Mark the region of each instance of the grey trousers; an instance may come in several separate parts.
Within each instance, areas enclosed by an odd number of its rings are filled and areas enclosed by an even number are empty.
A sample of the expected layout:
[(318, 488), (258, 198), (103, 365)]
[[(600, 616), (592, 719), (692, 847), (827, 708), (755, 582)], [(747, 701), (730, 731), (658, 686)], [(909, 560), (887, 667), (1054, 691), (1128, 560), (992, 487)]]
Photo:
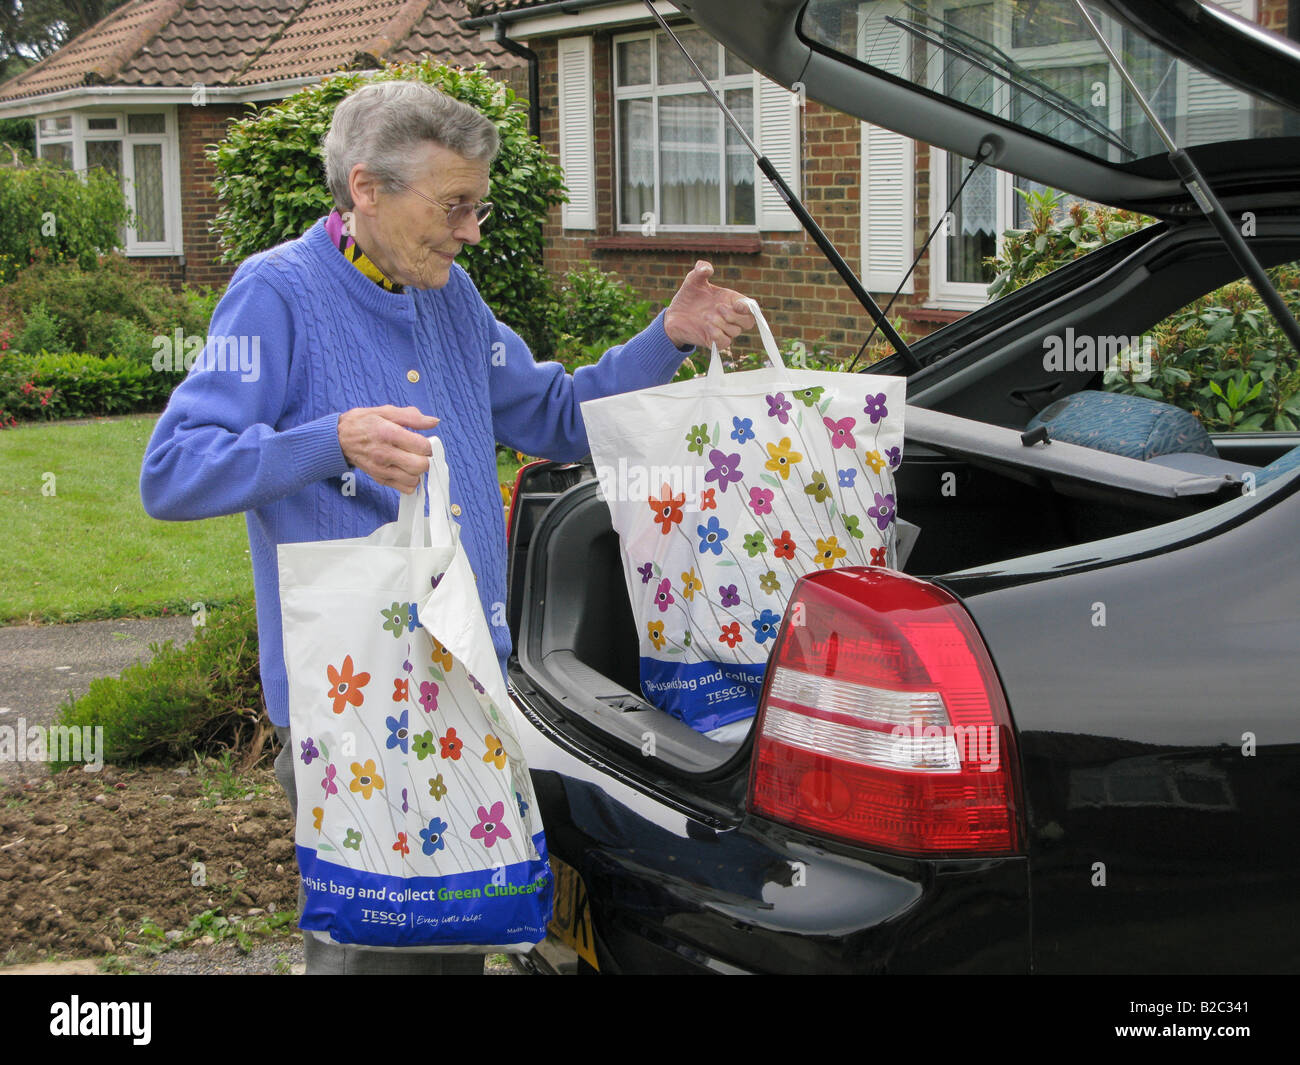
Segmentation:
[[(307, 975), (353, 975), (368, 974), (391, 975), (483, 975), (484, 954), (444, 954), (374, 950), (358, 946), (345, 946), (321, 941), (309, 932), (304, 932), (304, 953)], [(288, 796), (296, 820), (297, 798), (294, 773), (295, 761), (289, 728), (275, 728), (283, 748), (274, 761), (276, 778)], [(299, 912), (304, 908), (304, 893), (300, 877), (298, 892)]]

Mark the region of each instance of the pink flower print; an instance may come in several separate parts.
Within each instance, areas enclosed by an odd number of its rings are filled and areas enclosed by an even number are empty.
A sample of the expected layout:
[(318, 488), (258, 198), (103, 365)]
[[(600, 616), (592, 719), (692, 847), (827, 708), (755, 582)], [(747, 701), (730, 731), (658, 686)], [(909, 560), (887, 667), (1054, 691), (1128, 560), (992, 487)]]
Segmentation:
[(750, 507), (756, 515), (766, 515), (772, 512), (771, 503), (774, 497), (774, 492), (770, 489), (751, 487), (750, 492)]
[(832, 436), (832, 445), (835, 449), (846, 447), (852, 450), (856, 448), (856, 442), (852, 432), (857, 421), (852, 417), (845, 417), (837, 421), (828, 417), (823, 417), (823, 423)]
[(500, 822), (504, 815), (504, 803), (498, 800), (489, 810), (481, 806), (477, 810), (479, 824), (470, 831), (471, 838), (482, 840), (485, 847), (490, 849), (498, 839), (511, 839), (511, 832)]
[(436, 711), (438, 707), (438, 695), (439, 689), (437, 684), (431, 681), (425, 681), (420, 684), (420, 703), (423, 710), (428, 713)]
[(661, 613), (667, 612), (669, 606), (673, 604), (675, 600), (671, 593), (671, 583), (668, 578), (664, 578), (660, 583), (655, 597), (655, 601)]
[(329, 764), (326, 768), (324, 777), (322, 781), (322, 787), (327, 797), (338, 793), (338, 787), (335, 781), (337, 770), (333, 764)]

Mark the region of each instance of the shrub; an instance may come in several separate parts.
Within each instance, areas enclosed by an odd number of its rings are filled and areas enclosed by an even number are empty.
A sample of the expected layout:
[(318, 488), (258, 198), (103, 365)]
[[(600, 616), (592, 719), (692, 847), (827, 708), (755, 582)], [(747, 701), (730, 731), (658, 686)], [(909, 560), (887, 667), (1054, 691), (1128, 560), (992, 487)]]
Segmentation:
[[(497, 125), (502, 147), (491, 169), (491, 199), (497, 207), (480, 244), (464, 248), (461, 261), (498, 317), (513, 327), (541, 358), (550, 358), (553, 348), (546, 326), (551, 284), (543, 265), (542, 226), (550, 207), (564, 201), (562, 173), (527, 130), (527, 114), (508, 87), (493, 80), (481, 69), (461, 71), (426, 61), (384, 68), (374, 79), (417, 78), (473, 106)], [(235, 261), (303, 234), (317, 218), (331, 211), (332, 201), (326, 186), (320, 147), (336, 105), (352, 90), (370, 79), (359, 73), (341, 73), (229, 127), (225, 139), (209, 153), (217, 169), (215, 184), (223, 205), (214, 222), (227, 261)]]
[(97, 254), (110, 252), (118, 243), (119, 228), (130, 220), (117, 177), (97, 167), (83, 176), (43, 160), (25, 160), (26, 165), (0, 167), (0, 216), (5, 222), (0, 228), (0, 255), (8, 257), (19, 269), (45, 256), (57, 262), (76, 261), (88, 269), (94, 266)]
[(62, 319), (50, 314), (44, 302), (39, 300), (27, 313), (24, 324), (14, 342), (14, 349), (19, 352), (34, 355), (47, 351), (64, 351), (66, 343), (62, 334)]
[(261, 718), (255, 609), (251, 603), (239, 602), (210, 613), (208, 622), (185, 647), (176, 648), (171, 641), (150, 647), (156, 653), (150, 661), (130, 666), (118, 677), (93, 680), (87, 695), (63, 706), (60, 725), (104, 727), (104, 759), (115, 764), (191, 759), (193, 755), (242, 746)]
[[(1152, 333), (1155, 350), (1150, 381), (1134, 381), (1132, 373), (1113, 368), (1105, 373), (1104, 386), (1109, 390), (1162, 400), (1193, 412), (1209, 431), (1295, 431), (1300, 423), (1300, 360), (1250, 283), (1240, 279), (1208, 294), (1161, 322)], [(1268, 273), (1291, 312), (1300, 317), (1300, 262), (1274, 267)]]
[(596, 362), (610, 346), (624, 342), (644, 329), (654, 317), (651, 301), (640, 298), (630, 286), (611, 273), (589, 266), (566, 273), (548, 309), (546, 326), (555, 343), (555, 356), (569, 371)]
[(1099, 205), (1086, 205), (1076, 201), (1069, 204), (1062, 218), (1059, 213), (1066, 194), (1053, 189), (1031, 191), (1015, 188), (1025, 202), (1030, 221), (1029, 229), (1005, 231), (1002, 252), (986, 261), (997, 273), (987, 290), (991, 299), (1006, 295), (1099, 247), (1154, 223), (1155, 219), (1137, 213)]
[(183, 376), (183, 372), (154, 371), (149, 363), (126, 356), (101, 356), (83, 353), (43, 353), (35, 356), (6, 353), (0, 356), (0, 419), (6, 426), (23, 419), (88, 417), (158, 410), (164, 405), (171, 391)]

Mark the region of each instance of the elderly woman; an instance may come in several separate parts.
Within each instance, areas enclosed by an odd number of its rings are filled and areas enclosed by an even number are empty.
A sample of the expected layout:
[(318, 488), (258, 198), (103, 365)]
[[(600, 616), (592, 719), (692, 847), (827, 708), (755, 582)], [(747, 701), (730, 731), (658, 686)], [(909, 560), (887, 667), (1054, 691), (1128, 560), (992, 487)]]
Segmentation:
[[(230, 372), (219, 360), (201, 360), (175, 391), (147, 447), (141, 478), (143, 505), (153, 517), (182, 521), (246, 511), (255, 586), (263, 689), (268, 712), (287, 747), (289, 710), (278, 595), (277, 546), (282, 543), (364, 536), (396, 517), (398, 491), (411, 492), (428, 467), (431, 448), (423, 433), (437, 428), (451, 471), (453, 506), (487, 617), (499, 619), (506, 598), (504, 532), (493, 443), (560, 460), (583, 458), (589, 451), (579, 405), (584, 400), (665, 383), (694, 346), (726, 345), (752, 322), (737, 293), (710, 285), (711, 266), (698, 262), (666, 309), (644, 331), (569, 377), (558, 363), (537, 363), (522, 340), (495, 317), (455, 258), (465, 244), (476, 244), (488, 213), (489, 166), (499, 146), (495, 127), (478, 112), (419, 82), (392, 81), (365, 85), (338, 105), (324, 146), (328, 184), (337, 209), (301, 237), (247, 259), (236, 271), (212, 318), (211, 335), (259, 337), (260, 364), (251, 372)], [(481, 971), (481, 957), (377, 952), (323, 943), (307, 936), (308, 971)], [(508, 628), (496, 623), (492, 634), (502, 669), (511, 647)], [(277, 772), (296, 806), (291, 756), (277, 760)]]

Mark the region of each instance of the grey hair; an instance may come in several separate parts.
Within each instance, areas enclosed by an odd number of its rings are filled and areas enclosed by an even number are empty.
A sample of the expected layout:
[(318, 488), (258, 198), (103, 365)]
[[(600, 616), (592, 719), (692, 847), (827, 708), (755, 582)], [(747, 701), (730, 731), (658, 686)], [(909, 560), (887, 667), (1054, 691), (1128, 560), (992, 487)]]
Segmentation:
[(359, 162), (378, 177), (383, 188), (393, 191), (402, 183), (411, 184), (410, 155), (423, 142), (433, 142), (471, 161), (490, 163), (499, 149), (499, 135), (493, 123), (474, 108), (447, 95), (424, 82), (408, 80), (391, 80), (369, 83), (353, 91), (337, 105), (323, 146), (327, 183), (337, 208), (348, 211), (354, 206), (349, 187), (349, 174)]

